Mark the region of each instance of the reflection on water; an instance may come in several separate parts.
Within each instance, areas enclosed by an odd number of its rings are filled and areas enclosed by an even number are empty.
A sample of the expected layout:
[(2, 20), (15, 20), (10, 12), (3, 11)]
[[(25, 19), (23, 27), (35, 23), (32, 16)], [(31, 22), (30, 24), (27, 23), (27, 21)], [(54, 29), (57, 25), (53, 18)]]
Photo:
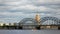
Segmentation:
[(0, 30), (0, 34), (60, 34), (60, 30)]

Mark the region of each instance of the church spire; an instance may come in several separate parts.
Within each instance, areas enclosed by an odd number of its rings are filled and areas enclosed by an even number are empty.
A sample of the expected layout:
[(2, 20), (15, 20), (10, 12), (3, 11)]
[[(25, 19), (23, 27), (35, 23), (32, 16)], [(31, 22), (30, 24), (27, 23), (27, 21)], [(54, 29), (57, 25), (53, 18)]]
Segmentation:
[(37, 13), (35, 17), (35, 19), (39, 24), (40, 20), (40, 15), (38, 14), (38, 10), (36, 13)]

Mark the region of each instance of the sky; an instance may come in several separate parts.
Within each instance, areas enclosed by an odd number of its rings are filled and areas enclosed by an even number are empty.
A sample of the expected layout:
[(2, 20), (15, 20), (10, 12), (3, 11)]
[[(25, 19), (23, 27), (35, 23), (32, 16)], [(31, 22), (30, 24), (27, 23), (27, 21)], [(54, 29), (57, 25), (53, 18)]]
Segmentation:
[(24, 18), (34, 18), (36, 14), (37, 10), (39, 12), (40, 16), (40, 17), (44, 17), (47, 16), (45, 17), (50, 16), (60, 18), (60, 0), (0, 0), (0, 22), (7, 23), (12, 23), (17, 22), (17, 23), (21, 21), (19, 20), (22, 20)]

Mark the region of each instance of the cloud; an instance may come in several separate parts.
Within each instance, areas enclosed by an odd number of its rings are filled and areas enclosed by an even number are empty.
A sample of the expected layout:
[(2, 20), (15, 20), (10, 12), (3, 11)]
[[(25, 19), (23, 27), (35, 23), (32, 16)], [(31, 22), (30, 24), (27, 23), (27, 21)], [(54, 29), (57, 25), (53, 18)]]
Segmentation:
[[(6, 10), (10, 10), (11, 8), (12, 10), (16, 10), (17, 9), (17, 10), (20, 9), (21, 10), (21, 9), (24, 9), (25, 10), (26, 9), (30, 10), (31, 9), (32, 10), (32, 9), (35, 9), (36, 10), (38, 8), (38, 6), (33, 5), (37, 3), (37, 5), (41, 5), (39, 4), (39, 1), (40, 3), (44, 3), (44, 4), (42, 4), (43, 6), (41, 6), (41, 7), (39, 6), (39, 8), (42, 8), (39, 10), (44, 9), (45, 10), (45, 9), (49, 9), (50, 7), (53, 7), (51, 9), (56, 7), (57, 8), (57, 6), (54, 7), (53, 5), (51, 5), (49, 6), (49, 4), (47, 4), (48, 3), (52, 4), (52, 2), (55, 3), (59, 2), (59, 0), (55, 0), (53, 1), (53, 0), (50, 0), (48, 1), (48, 0), (10, 0), (9, 2), (8, 0), (5, 0), (5, 3), (4, 4), (6, 4), (6, 6), (3, 6), (3, 8), (5, 10), (6, 9)], [(46, 7), (47, 5), (48, 7)], [(45, 3), (46, 3), (46, 4)]]
[(48, 16), (55, 16), (55, 17), (59, 16), (58, 19), (60, 16), (59, 17), (60, 13), (60, 0), (0, 0), (0, 22), (19, 22), (21, 19), (29, 17), (30, 18), (34, 18), (35, 15), (37, 11), (38, 11), (41, 17)]

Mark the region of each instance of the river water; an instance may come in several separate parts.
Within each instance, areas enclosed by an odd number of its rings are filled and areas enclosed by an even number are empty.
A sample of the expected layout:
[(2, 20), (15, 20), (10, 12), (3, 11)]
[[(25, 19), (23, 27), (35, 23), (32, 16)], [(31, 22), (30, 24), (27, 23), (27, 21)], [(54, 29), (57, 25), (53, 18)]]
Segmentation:
[(0, 30), (0, 34), (60, 34), (60, 30)]

